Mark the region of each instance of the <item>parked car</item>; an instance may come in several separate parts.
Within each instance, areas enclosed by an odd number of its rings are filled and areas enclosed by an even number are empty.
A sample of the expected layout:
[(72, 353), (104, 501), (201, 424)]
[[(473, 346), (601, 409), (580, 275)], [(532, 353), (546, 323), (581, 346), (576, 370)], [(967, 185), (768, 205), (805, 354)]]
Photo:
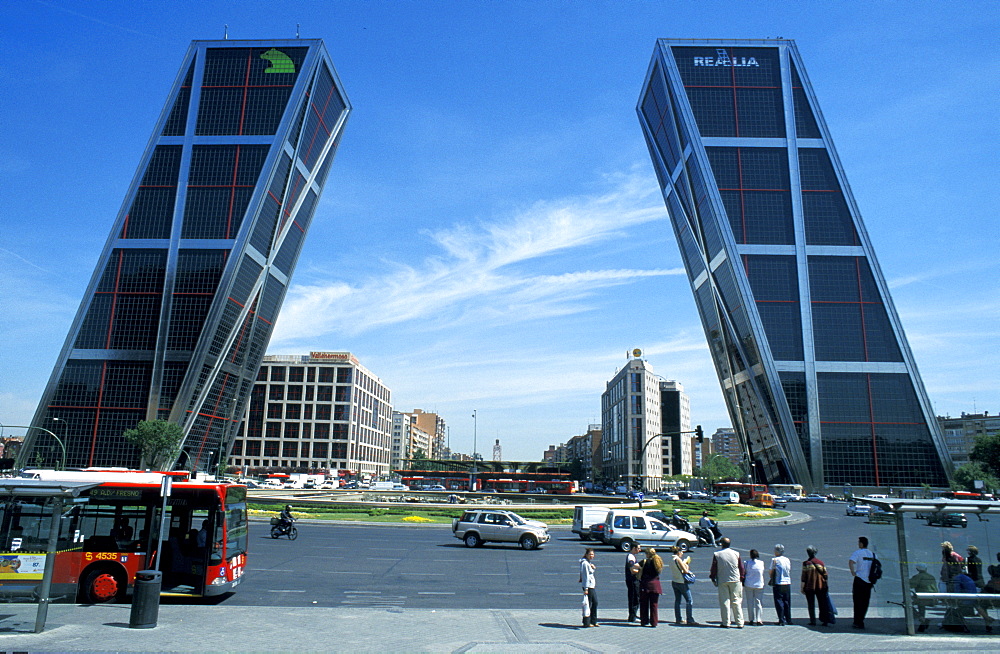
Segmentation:
[(588, 532), (588, 538), (595, 541), (602, 542), (604, 541), (604, 534), (605, 524), (601, 522), (590, 525)]
[(461, 517), (453, 520), (453, 536), (463, 541), (468, 548), (478, 547), (487, 542), (509, 542), (518, 543), (522, 549), (532, 550), (549, 541), (550, 537), (547, 525), (543, 522), (527, 520), (512, 512), (500, 510), (484, 509), (466, 510)]
[(676, 493), (680, 500), (684, 500), (693, 499), (692, 491), (685, 490), (681, 490)]
[(869, 516), (872, 510), (872, 506), (865, 504), (849, 504), (846, 509), (846, 516)]
[(612, 509), (608, 512), (604, 525), (603, 542), (612, 546), (623, 552), (628, 552), (634, 543), (659, 547), (665, 547), (675, 545), (685, 551), (690, 547), (697, 545), (698, 540), (694, 533), (673, 529), (663, 522), (647, 515), (645, 511)]
[(933, 512), (926, 520), (928, 525), (939, 525), (943, 527), (955, 527), (960, 526), (967, 529), (968, 524), (965, 515), (961, 513), (949, 512)]
[(733, 491), (725, 491), (716, 495), (711, 498), (712, 503), (717, 504), (738, 504), (740, 500), (738, 492)]
[(801, 500), (804, 502), (826, 503), (828, 500), (826, 496), (814, 493), (806, 496)]
[(442, 485), (430, 485), (432, 486), (428, 486), (425, 490), (432, 491), (446, 491), (447, 489)]
[(667, 492), (662, 492), (657, 497), (662, 500), (673, 501), (679, 501), (680, 498), (678, 494)]
[(778, 500), (784, 503), (795, 502), (801, 501), (802, 497), (794, 494), (787, 493), (776, 496), (776, 500)]
[(705, 500), (710, 499), (710, 495), (708, 493), (701, 491), (691, 491), (691, 499), (700, 500)]

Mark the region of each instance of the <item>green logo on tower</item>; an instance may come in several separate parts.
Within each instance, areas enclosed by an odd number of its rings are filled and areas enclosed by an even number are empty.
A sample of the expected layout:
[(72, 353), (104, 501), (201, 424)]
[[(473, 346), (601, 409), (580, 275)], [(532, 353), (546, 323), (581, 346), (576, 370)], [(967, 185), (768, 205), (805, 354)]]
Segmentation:
[(285, 53), (273, 48), (260, 55), (260, 58), (268, 60), (271, 65), (263, 71), (266, 73), (295, 73), (295, 64)]

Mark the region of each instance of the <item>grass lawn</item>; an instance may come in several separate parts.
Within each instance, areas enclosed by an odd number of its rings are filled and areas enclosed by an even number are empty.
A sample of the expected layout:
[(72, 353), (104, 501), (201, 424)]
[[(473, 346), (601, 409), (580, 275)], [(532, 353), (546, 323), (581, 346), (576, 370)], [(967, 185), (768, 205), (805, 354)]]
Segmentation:
[[(452, 519), (461, 516), (466, 507), (453, 505), (444, 505), (440, 507), (419, 507), (403, 505), (396, 507), (371, 507), (363, 505), (346, 503), (334, 506), (296, 506), (293, 502), (293, 515), (299, 519), (303, 518), (338, 521), (352, 521), (398, 523), (428, 523), (451, 524)], [(696, 523), (706, 509), (712, 518), (719, 521), (752, 520), (768, 517), (781, 517), (789, 515), (785, 510), (763, 510), (743, 505), (716, 505), (691, 502), (659, 502), (657, 508), (669, 515), (675, 507), (680, 509), (681, 514), (691, 522)], [(556, 508), (550, 507), (535, 509), (516, 509), (517, 513), (527, 518), (540, 520), (552, 525), (568, 525), (572, 523), (573, 507)], [(250, 503), (249, 508), (252, 516), (276, 516), (280, 510), (279, 506)], [(622, 508), (637, 508), (626, 503)]]

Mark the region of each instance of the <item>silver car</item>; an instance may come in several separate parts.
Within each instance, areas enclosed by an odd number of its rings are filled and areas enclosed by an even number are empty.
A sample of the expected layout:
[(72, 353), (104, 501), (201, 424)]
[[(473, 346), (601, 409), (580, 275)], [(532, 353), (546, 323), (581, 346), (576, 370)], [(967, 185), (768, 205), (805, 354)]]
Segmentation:
[(481, 546), (484, 542), (516, 542), (522, 549), (532, 550), (549, 541), (550, 537), (547, 525), (538, 521), (528, 520), (510, 511), (487, 509), (466, 510), (461, 517), (453, 520), (453, 535), (464, 542), (467, 547), (473, 548)]

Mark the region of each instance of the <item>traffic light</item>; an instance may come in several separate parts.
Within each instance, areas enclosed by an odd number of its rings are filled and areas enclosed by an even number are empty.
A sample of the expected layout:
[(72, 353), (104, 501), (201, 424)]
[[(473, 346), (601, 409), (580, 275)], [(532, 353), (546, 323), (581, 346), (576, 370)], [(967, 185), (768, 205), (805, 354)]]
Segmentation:
[(702, 443), (704, 439), (703, 429), (701, 425), (696, 425), (695, 432), (698, 443)]
[(634, 490), (641, 490), (642, 486), (642, 479), (637, 477), (637, 478), (633, 479), (632, 485)]

